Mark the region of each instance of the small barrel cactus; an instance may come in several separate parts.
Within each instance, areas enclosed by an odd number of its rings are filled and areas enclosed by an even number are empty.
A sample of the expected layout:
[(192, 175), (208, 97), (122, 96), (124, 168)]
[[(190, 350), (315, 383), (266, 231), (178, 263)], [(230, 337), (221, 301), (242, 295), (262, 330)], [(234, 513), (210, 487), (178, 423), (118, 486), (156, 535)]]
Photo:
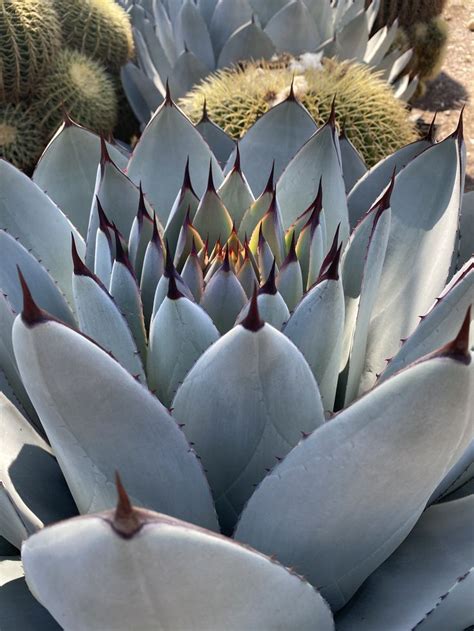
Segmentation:
[(390, 87), (363, 65), (326, 59), (320, 68), (312, 68), (307, 57), (307, 67), (304, 63), (295, 65), (287, 60), (282, 63), (278, 60), (271, 62), (250, 63), (239, 69), (219, 71), (205, 80), (180, 102), (187, 114), (196, 122), (201, 118), (204, 101), (210, 118), (235, 139), (242, 137), (261, 115), (288, 96), (293, 74), (294, 78), (292, 86), (294, 94), (306, 107), (318, 124), (322, 124), (328, 118), (334, 97), (339, 124), (370, 166), (399, 148), (415, 139), (416, 134), (405, 107), (394, 95)]
[(60, 124), (66, 112), (77, 122), (95, 131), (108, 135), (112, 134), (117, 118), (117, 99), (112, 80), (100, 65), (81, 53), (65, 49), (58, 54), (55, 65), (44, 79), (37, 93), (36, 106), (41, 114), (42, 124), (50, 135)]
[(40, 121), (36, 111), (21, 103), (19, 104), (6, 104), (0, 105), (0, 156), (21, 169), (26, 169), (34, 165), (44, 148), (44, 135), (41, 130)]
[(397, 18), (402, 26), (407, 26), (419, 22), (427, 22), (436, 17), (442, 14), (448, 0), (382, 0), (376, 22), (377, 26), (380, 28), (387, 24), (392, 24)]
[(83, 53), (111, 68), (118, 69), (133, 57), (133, 40), (131, 24), (127, 13), (113, 0), (53, 0), (61, 23), (63, 35), (66, 45)]
[(62, 43), (60, 24), (56, 13), (50, 0), (0, 0), (0, 101), (8, 101), (15, 102), (35, 91), (35, 87), (54, 61)]

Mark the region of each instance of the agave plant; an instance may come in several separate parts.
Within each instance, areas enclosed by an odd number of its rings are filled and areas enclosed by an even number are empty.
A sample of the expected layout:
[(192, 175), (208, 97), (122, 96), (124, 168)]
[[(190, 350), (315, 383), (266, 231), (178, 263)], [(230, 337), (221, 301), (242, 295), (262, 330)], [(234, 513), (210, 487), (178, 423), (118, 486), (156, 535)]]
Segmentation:
[(148, 122), (151, 114), (165, 97), (166, 84), (169, 80), (174, 97), (182, 97), (211, 72), (250, 59), (266, 59), (285, 53), (295, 56), (316, 53), (314, 64), (323, 55), (360, 61), (379, 71), (393, 87), (397, 97), (408, 100), (416, 88), (417, 80), (402, 74), (411, 57), (411, 50), (404, 53), (393, 46), (398, 26), (397, 21), (371, 34), (380, 6), (379, 0), (375, 0), (366, 6), (365, 0), (156, 0), (122, 0), (122, 5), (129, 10), (133, 26), (137, 57), (137, 64), (130, 63), (122, 69), (122, 78), (126, 94), (137, 117), (142, 123)]
[[(0, 161), (0, 385), (0, 535), (23, 553), (0, 561), (0, 604), (5, 628), (88, 629), (334, 629), (386, 629), (462, 629), (472, 623), (472, 486), (473, 456), (471, 307), (474, 289), (474, 261), (462, 235), (473, 233), (469, 196), (459, 229), (465, 158), (461, 126), (439, 144), (430, 136), (403, 148), (368, 171), (350, 143), (337, 137), (333, 114), (320, 129), (293, 96), (264, 115), (238, 144), (224, 173), (199, 132), (167, 95), (130, 156), (67, 119), (44, 153), (31, 180), (7, 163)], [(115, 510), (117, 469), (130, 496), (118, 481), (119, 501)]]

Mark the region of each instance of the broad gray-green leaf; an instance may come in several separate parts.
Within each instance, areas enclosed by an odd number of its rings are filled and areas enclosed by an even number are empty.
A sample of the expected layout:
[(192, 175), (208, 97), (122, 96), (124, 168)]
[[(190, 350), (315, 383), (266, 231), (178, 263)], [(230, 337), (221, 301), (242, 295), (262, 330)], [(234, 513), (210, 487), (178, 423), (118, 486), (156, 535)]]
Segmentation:
[(403, 147), (374, 166), (359, 180), (350, 192), (347, 202), (348, 206), (350, 224), (353, 228), (362, 216), (373, 204), (389, 183), (394, 171), (399, 172), (403, 168), (412, 160), (426, 149), (432, 145), (431, 139), (423, 139)]
[(337, 256), (330, 273), (311, 289), (299, 303), (290, 318), (284, 329), (284, 333), (302, 352), (311, 369), (318, 384), (323, 404), (325, 410), (333, 410), (340, 364), (340, 360), (342, 344), (342, 334), (344, 326), (344, 297), (342, 287), (342, 282), (339, 277)]
[(333, 239), (337, 228), (340, 223), (340, 238), (345, 244), (349, 235), (349, 225), (345, 189), (340, 158), (339, 142), (334, 124), (332, 119), (312, 136), (312, 137), (299, 151), (288, 165), (277, 183), (277, 197), (281, 210), (284, 228), (287, 229), (305, 209), (307, 209), (316, 197), (321, 181), (327, 232), (327, 243), (331, 243)]
[(366, 174), (368, 169), (362, 157), (347, 136), (343, 133), (340, 137), (339, 140), (342, 164), (342, 169), (346, 193), (347, 195), (352, 190), (357, 182)]
[(0, 454), (0, 533), (19, 549), (21, 542), (34, 532), (45, 525), (77, 514), (77, 510), (71, 497), (60, 469), (48, 445), (4, 395), (0, 392), (0, 443), (2, 447)]
[[(93, 267), (95, 252), (95, 236), (99, 226), (98, 199), (110, 223), (114, 223), (124, 238), (128, 241), (131, 229), (139, 207), (141, 195), (138, 187), (114, 164), (103, 146), (103, 151), (100, 165), (98, 169), (96, 185), (91, 203), (90, 219), (88, 229), (86, 262), (89, 267)], [(153, 209), (145, 198), (144, 206), (149, 216), (153, 218)]]
[(303, 281), (301, 267), (297, 258), (295, 250), (295, 243), (293, 238), (292, 240), (289, 252), (279, 271), (276, 280), (276, 286), (283, 297), (287, 305), (290, 312), (293, 312), (296, 306), (303, 296)]
[(193, 442), (206, 470), (224, 531), (230, 531), (253, 489), (265, 475), (265, 469), (274, 465), (277, 457), (282, 457), (299, 441), (302, 432), (310, 432), (325, 421), (318, 388), (309, 367), (298, 349), (283, 335), (271, 326), (260, 321), (253, 305), (247, 319), (218, 340), (200, 357), (179, 388), (173, 403), (173, 416), (185, 425), (184, 430), (189, 440)]
[[(350, 352), (347, 381), (345, 396), (345, 405), (355, 399), (359, 392), (360, 377), (364, 366), (368, 334), (372, 312), (376, 299), (384, 263), (391, 224), (391, 212), (388, 203), (383, 202), (373, 210), (368, 218), (371, 228), (368, 246), (364, 257), (363, 270), (359, 287), (351, 287), (353, 295), (345, 298), (351, 301), (357, 300), (357, 314), (355, 321)], [(459, 326), (452, 331), (452, 336), (447, 338), (446, 342), (453, 337), (459, 328)], [(348, 291), (345, 285), (343, 290)]]
[(262, 25), (265, 26), (270, 19), (275, 14), (287, 4), (289, 0), (250, 0), (250, 4), (258, 16)]
[(319, 589), (335, 611), (343, 607), (369, 575), (390, 556), (414, 526), (434, 489), (446, 472), (453, 453), (463, 443), (466, 447), (472, 434), (471, 408), (472, 404), (471, 380), (472, 360), (468, 355), (465, 329), (453, 345), (425, 361), (410, 367), (378, 386), (304, 440), (265, 478), (244, 509), (234, 537), (269, 554), (275, 554), (281, 562), (292, 566)]
[(33, 596), (29, 590), (24, 578), (23, 567), (20, 559), (16, 557), (6, 558), (0, 556), (0, 599), (1, 625), (2, 631), (18, 630), (25, 631), (60, 631), (60, 627), (50, 615)]
[(132, 269), (127, 263), (127, 259), (124, 258), (120, 260), (116, 259), (113, 266), (110, 284), (110, 293), (117, 307), (124, 317), (133, 336), (137, 349), (141, 356), (143, 361), (145, 361), (147, 344), (142, 302), (140, 293), (137, 282)]
[(185, 166), (183, 182), (169, 214), (164, 232), (164, 238), (168, 245), (171, 252), (175, 252), (180, 232), (188, 213), (191, 221), (194, 219), (200, 201), (194, 192), (190, 178), (189, 169), (189, 160), (187, 160)]
[(208, 187), (201, 199), (194, 218), (194, 226), (203, 239), (208, 239), (208, 245), (210, 251), (219, 239), (222, 244), (226, 242), (232, 231), (233, 223), (231, 216), (217, 193), (213, 182), (212, 173), (210, 171)]
[[(467, 498), (429, 508), (422, 516), (409, 536), (387, 561), (369, 578), (357, 594), (337, 618), (337, 631), (352, 631), (359, 628), (369, 631), (410, 629), (431, 630), (464, 629), (472, 623), (472, 584), (466, 589), (465, 598), (456, 603), (456, 608), (451, 608), (451, 599), (455, 599), (453, 586), (461, 584), (467, 572), (474, 567), (474, 495)], [(450, 617), (441, 614), (444, 608), (449, 609)]]
[[(376, 376), (385, 366), (385, 359), (393, 356), (398, 349), (400, 339), (407, 337), (415, 330), (421, 314), (425, 313), (444, 287), (451, 263), (458, 227), (462, 173), (460, 156), (463, 145), (462, 140), (455, 135), (429, 148), (407, 165), (396, 177), (390, 203), (392, 220), (389, 239), (376, 302), (373, 308), (368, 337), (365, 363), (360, 386), (362, 392), (366, 390), (375, 382)], [(433, 178), (432, 173), (437, 173), (439, 177)], [(425, 280), (420, 284), (421, 276)]]
[(121, 68), (121, 78), (125, 93), (132, 109), (136, 117), (143, 125), (147, 123), (153, 113), (163, 101), (163, 97), (151, 79), (150, 79), (134, 64), (129, 62)]
[[(277, 290), (275, 285), (274, 268), (273, 272), (265, 284), (260, 288), (257, 299), (258, 308), (260, 315), (265, 322), (280, 331), (284, 324), (288, 321), (290, 314), (286, 303), (281, 295)], [(251, 301), (249, 301), (237, 318), (236, 324), (239, 324), (248, 314), (251, 305)]]
[(468, 260), (473, 256), (474, 252), (474, 191), (471, 191), (464, 194), (461, 211), (460, 226), (460, 242), (459, 251), (456, 262), (457, 268), (458, 269)]
[(238, 160), (231, 171), (228, 174), (217, 192), (223, 203), (230, 215), (234, 225), (238, 231), (245, 213), (255, 201), (254, 197), (247, 181), (240, 168), (240, 160)]
[(143, 305), (143, 309), (145, 321), (148, 327), (150, 321), (153, 309), (153, 305), (156, 288), (164, 270), (164, 258), (163, 245), (157, 230), (155, 222), (152, 238), (145, 253), (140, 288)]
[(230, 268), (229, 263), (228, 252), (223, 264), (212, 277), (205, 288), (201, 300), (201, 305), (209, 315), (221, 334), (227, 333), (233, 326), (239, 313), (247, 302), (247, 296), (237, 277)]
[[(38, 163), (32, 178), (35, 183), (59, 206), (85, 239), (89, 221), (90, 209), (94, 191), (97, 169), (101, 154), (101, 140), (96, 134), (74, 123), (69, 118), (64, 123), (47, 146)], [(124, 154), (111, 144), (107, 142), (107, 149), (111, 158), (120, 169), (125, 169), (128, 161)]]
[(210, 148), (212, 152), (222, 167), (225, 165), (231, 153), (235, 147), (235, 141), (229, 136), (216, 124), (208, 118), (203, 118), (196, 126), (196, 128)]
[(215, 8), (210, 25), (210, 31), (213, 47), (218, 57), (224, 44), (236, 30), (244, 24), (248, 23), (252, 18), (252, 10), (247, 0), (219, 0)]
[(300, 0), (289, 2), (272, 17), (266, 25), (264, 31), (270, 38), (274, 44), (278, 53), (288, 53), (295, 56), (307, 51), (314, 52), (320, 43), (318, 30), (317, 26), (304, 2)]
[(275, 46), (270, 37), (253, 21), (244, 24), (239, 28), (234, 31), (223, 47), (220, 53), (217, 64), (217, 68), (227, 68), (237, 63), (243, 59), (270, 59), (275, 52)]
[(348, 59), (362, 61), (366, 51), (369, 35), (369, 30), (367, 18), (364, 9), (358, 15), (344, 26), (336, 35), (336, 45), (337, 55), (342, 59)]
[(158, 397), (163, 404), (169, 407), (178, 388), (186, 375), (205, 350), (219, 338), (219, 333), (211, 319), (203, 309), (179, 293), (173, 278), (170, 284), (168, 295), (162, 303), (151, 325), (149, 350), (147, 360), (147, 371), (149, 387)]
[[(275, 167), (275, 179), (279, 177), (289, 162), (307, 140), (313, 135), (317, 128), (316, 124), (305, 108), (293, 98), (289, 98), (275, 106), (258, 119), (239, 142), (242, 169), (253, 192), (254, 196), (260, 195), (266, 183), (274, 161)], [(229, 164), (233, 165), (235, 161), (234, 152), (229, 159)]]
[(101, 282), (88, 269), (77, 256), (74, 256), (75, 266), (73, 281), (73, 288), (80, 330), (95, 341), (103, 348), (114, 356), (117, 361), (133, 375), (137, 376), (144, 384), (146, 380), (142, 364), (136, 343), (124, 316), (119, 310), (113, 299)]
[(114, 503), (113, 473), (118, 469), (123, 474), (135, 502), (164, 510), (169, 514), (187, 518), (198, 524), (215, 529), (216, 519), (209, 490), (202, 468), (177, 425), (159, 401), (103, 350), (82, 335), (60, 323), (49, 319), (27, 296), (25, 309), (15, 322), (13, 333), (14, 350), (21, 375), (42, 422), (72, 494), (81, 513), (91, 512), (109, 507)]
[(214, 179), (216, 186), (220, 186), (223, 176), (217, 161), (200, 134), (182, 112), (167, 98), (151, 119), (140, 139), (129, 162), (128, 173), (131, 179), (137, 183), (141, 181), (144, 192), (157, 214), (162, 224), (165, 225), (180, 188), (186, 161), (189, 157), (191, 182), (199, 197), (203, 195), (208, 180), (209, 164), (211, 160)]
[(381, 382), (398, 371), (446, 343), (453, 337), (460, 326), (466, 314), (467, 308), (474, 303), (474, 259), (470, 259), (449, 283), (426, 314), (422, 318), (412, 335), (404, 341), (401, 348), (391, 360), (380, 376)]
[(210, 36), (205, 22), (194, 2), (187, 0), (184, 1), (177, 17), (177, 23), (175, 27), (179, 37), (183, 40), (187, 49), (191, 52), (207, 66), (208, 71), (215, 69), (215, 61), (213, 49)]
[(85, 246), (83, 239), (67, 218), (45, 193), (24, 174), (4, 160), (0, 160), (0, 229), (7, 232), (16, 239), (40, 262), (56, 281), (70, 304), (73, 305), (72, 288), (72, 262), (70, 254), (70, 246), (71, 232), (74, 236), (80, 256), (84, 256)]
[(172, 91), (176, 99), (183, 97), (197, 84), (201, 82), (209, 73), (208, 67), (198, 58), (191, 52), (185, 50), (179, 57), (173, 68), (171, 79), (169, 83), (169, 87)]
[(225, 538), (162, 514), (131, 508), (125, 513), (134, 521), (129, 529), (119, 510), (124, 511), (119, 505), (118, 510), (60, 523), (29, 539), (23, 550), (23, 561), (29, 586), (35, 596), (50, 610), (62, 627), (74, 631), (86, 629), (111, 629), (125, 631), (130, 629), (172, 631), (182, 630), (191, 631), (241, 631), (245, 629), (272, 629), (282, 631), (293, 628), (303, 631), (334, 631), (330, 609), (321, 597), (309, 584), (268, 557)]

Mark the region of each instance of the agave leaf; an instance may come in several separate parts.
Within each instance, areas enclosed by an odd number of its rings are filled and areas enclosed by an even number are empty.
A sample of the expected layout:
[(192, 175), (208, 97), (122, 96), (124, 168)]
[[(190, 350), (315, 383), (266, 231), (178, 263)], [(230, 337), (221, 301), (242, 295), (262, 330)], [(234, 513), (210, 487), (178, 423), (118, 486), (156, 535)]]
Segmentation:
[(342, 169), (345, 186), (346, 194), (349, 194), (359, 180), (366, 174), (368, 169), (362, 157), (348, 137), (343, 133), (339, 138), (342, 165)]
[(270, 38), (275, 46), (278, 53), (288, 53), (296, 56), (306, 51), (314, 52), (320, 43), (317, 25), (306, 5), (300, 0), (289, 2), (272, 17), (266, 25), (264, 31)]
[(245, 211), (239, 225), (237, 224), (239, 240), (243, 241), (254, 233), (254, 232), (258, 224), (263, 218), (269, 209), (275, 195), (273, 179), (274, 177), (274, 165), (272, 167), (268, 181), (263, 191), (260, 195)]
[[(384, 367), (385, 359), (393, 356), (398, 349), (399, 340), (408, 336), (416, 329), (420, 314), (425, 313), (444, 287), (451, 263), (458, 228), (462, 174), (460, 154), (463, 148), (462, 140), (455, 135), (429, 148), (406, 166), (396, 178), (390, 202), (392, 222), (380, 284), (372, 314), (367, 343), (367, 352), (359, 391), (367, 390), (375, 381), (377, 375)], [(440, 176), (433, 180), (432, 173), (436, 173)], [(424, 274), (429, 265), (430, 275)], [(418, 283), (421, 277), (425, 278), (423, 284)]]
[(143, 304), (143, 311), (146, 324), (148, 325), (150, 321), (153, 309), (153, 305), (156, 288), (164, 270), (164, 258), (163, 245), (156, 226), (156, 222), (154, 222), (154, 229), (152, 237), (146, 249), (143, 266), (140, 286), (141, 296)]
[(164, 103), (155, 113), (141, 137), (129, 162), (128, 173), (131, 179), (136, 182), (141, 181), (144, 192), (156, 212), (159, 219), (165, 225), (180, 188), (186, 161), (189, 157), (190, 177), (199, 198), (203, 196), (208, 179), (209, 161), (211, 161), (214, 179), (217, 187), (222, 183), (223, 176), (216, 159), (199, 133), (168, 96)]
[(234, 32), (244, 24), (248, 23), (252, 18), (252, 9), (247, 0), (219, 0), (215, 8), (210, 25), (210, 32), (213, 45), (217, 57), (218, 57), (224, 45)]
[(188, 214), (192, 221), (194, 218), (199, 204), (199, 200), (195, 193), (190, 179), (189, 168), (189, 159), (185, 166), (183, 182), (175, 200), (168, 218), (164, 232), (164, 238), (168, 244), (171, 252), (175, 251), (181, 229)]
[[(139, 62), (140, 67), (148, 78), (152, 81), (155, 88), (163, 95), (165, 92), (165, 87), (162, 82), (161, 75), (168, 76), (171, 72), (171, 67), (168, 61), (159, 41), (155, 36), (153, 27), (149, 20), (143, 20), (142, 30), (133, 27), (133, 32), (137, 58)], [(153, 42), (150, 41), (150, 36), (153, 36)]]
[[(274, 161), (274, 173), (276, 180), (293, 157), (305, 142), (310, 138), (317, 128), (316, 124), (305, 108), (290, 95), (288, 99), (275, 106), (258, 119), (239, 142), (242, 169), (253, 192), (254, 196), (260, 195), (265, 186)], [(236, 162), (234, 152), (230, 156), (227, 169)]]
[(203, 271), (196, 251), (192, 250), (182, 270), (182, 278), (184, 282), (190, 290), (196, 302), (200, 303), (204, 289)]
[(284, 230), (288, 228), (304, 210), (308, 208), (316, 197), (321, 183), (327, 233), (327, 243), (331, 243), (333, 239), (337, 228), (340, 223), (340, 237), (345, 243), (349, 235), (349, 226), (345, 188), (342, 171), (338, 139), (332, 113), (330, 121), (319, 130), (312, 137), (299, 151), (288, 165), (277, 183), (277, 197), (281, 210)]
[(153, 320), (150, 332), (150, 343), (147, 364), (148, 381), (150, 389), (154, 391), (164, 405), (170, 406), (173, 398), (181, 382), (203, 352), (219, 338), (219, 333), (211, 319), (202, 308), (188, 299), (179, 292), (173, 279), (169, 285), (168, 295), (164, 300)]
[(460, 228), (460, 244), (459, 251), (457, 254), (456, 269), (460, 269), (463, 264), (473, 256), (474, 252), (474, 191), (469, 192), (464, 194), (461, 211)]
[(237, 277), (229, 267), (228, 251), (224, 263), (216, 273), (212, 276), (204, 290), (201, 300), (201, 306), (208, 313), (218, 330), (222, 335), (232, 328), (238, 315), (247, 301), (247, 296)]
[(107, 288), (110, 283), (110, 279), (112, 271), (113, 259), (114, 254), (108, 228), (103, 231), (101, 227), (97, 230), (96, 239), (94, 265), (94, 273)]
[(212, 173), (210, 169), (209, 176), (208, 187), (200, 201), (194, 219), (194, 226), (202, 237), (208, 239), (208, 246), (210, 250), (214, 247), (217, 241), (226, 242), (232, 231), (233, 223), (230, 215), (216, 191), (213, 180)]
[(270, 59), (275, 52), (275, 46), (270, 37), (254, 22), (252, 17), (252, 21), (246, 23), (236, 29), (225, 43), (219, 55), (217, 66), (219, 68), (228, 68), (237, 63), (243, 59)]
[(18, 557), (0, 557), (0, 609), (2, 613), (2, 629), (20, 629), (24, 631), (59, 631), (60, 627), (51, 616), (32, 595), (28, 588), (24, 578), (22, 563)]
[(380, 377), (381, 382), (398, 371), (444, 344), (451, 339), (459, 328), (465, 316), (467, 308), (474, 303), (474, 259), (470, 259), (453, 278), (439, 296), (426, 314), (422, 318), (412, 335), (403, 343), (401, 348), (390, 361)]
[(284, 329), (284, 333), (302, 352), (311, 369), (318, 384), (325, 411), (333, 409), (339, 372), (342, 343), (342, 334), (344, 327), (344, 295), (338, 269), (340, 251), (336, 255), (327, 274), (323, 275), (318, 282), (303, 298), (294, 311)]
[[(101, 142), (99, 137), (92, 132), (74, 123), (69, 118), (63, 124), (45, 149), (35, 169), (32, 179), (63, 211), (84, 238), (86, 237), (90, 211), (91, 200), (93, 196), (97, 169), (101, 154)], [(127, 157), (111, 143), (107, 143), (107, 149), (111, 158), (120, 169), (124, 169), (128, 161)]]
[(225, 165), (232, 151), (235, 147), (235, 141), (229, 136), (216, 124), (208, 118), (203, 117), (200, 122), (196, 125), (196, 128), (208, 145), (221, 166)]
[(295, 246), (295, 241), (293, 235), (288, 254), (280, 269), (276, 279), (276, 285), (287, 305), (290, 312), (292, 312), (303, 296), (303, 280), (301, 267), (296, 255)]
[(474, 565), (474, 532), (472, 525), (474, 518), (474, 495), (467, 498), (429, 508), (422, 516), (409, 536), (387, 561), (369, 578), (355, 597), (337, 617), (337, 630), (348, 631), (359, 627), (368, 631), (410, 629), (425, 630), (464, 629), (472, 623), (472, 596), (473, 578), (465, 575)]
[(189, 0), (184, 0), (177, 17), (176, 32), (177, 36), (181, 38), (187, 49), (203, 62), (209, 71), (215, 68), (215, 62), (214, 53), (211, 40), (207, 26), (199, 10), (194, 3)]
[(107, 351), (113, 355), (120, 364), (144, 383), (145, 377), (137, 346), (126, 319), (105, 287), (99, 280), (82, 262), (72, 247), (75, 264), (73, 283), (74, 294), (80, 330), (99, 344)]
[[(238, 230), (243, 217), (246, 212), (255, 201), (254, 197), (247, 181), (240, 168), (240, 156), (231, 170), (227, 175), (224, 181), (217, 191), (224, 205), (227, 209), (237, 230)], [(250, 237), (251, 231), (248, 232)]]
[[(114, 224), (126, 240), (128, 241), (133, 223), (140, 203), (141, 195), (140, 189), (113, 163), (103, 144), (103, 151), (97, 174), (97, 179), (91, 206), (87, 240), (86, 263), (92, 269), (95, 255), (96, 232), (99, 227), (99, 219), (98, 202), (102, 206), (109, 222)], [(153, 209), (145, 198), (144, 206), (149, 216), (153, 217)]]
[(0, 392), (0, 443), (2, 447), (0, 454), (0, 532), (13, 545), (20, 549), (22, 541), (45, 524), (51, 523), (77, 514), (77, 510), (71, 497), (60, 469), (48, 445), (4, 395)]
[(299, 441), (302, 432), (310, 432), (325, 421), (318, 388), (312, 374), (302, 355), (291, 342), (274, 328), (260, 320), (254, 304), (245, 320), (213, 344), (199, 359), (186, 377), (173, 402), (174, 416), (186, 425), (184, 430), (189, 440), (193, 441), (207, 471), (222, 526), (226, 532), (230, 531), (245, 503), (251, 495), (253, 488), (265, 475), (265, 469), (274, 465), (277, 457), (282, 457)]
[[(264, 284), (259, 290), (257, 300), (258, 310), (262, 319), (268, 324), (280, 331), (284, 324), (288, 321), (290, 314), (287, 306), (283, 298), (277, 289), (275, 282), (275, 271), (276, 267), (274, 262), (270, 275)], [(249, 301), (237, 318), (236, 324), (241, 323), (247, 317), (253, 301)]]
[(172, 24), (165, 7), (162, 1), (158, 0), (153, 3), (153, 8), (155, 31), (157, 37), (161, 45), (170, 64), (174, 65), (179, 55), (179, 49), (185, 48), (183, 42), (178, 40), (178, 38), (174, 36)]
[(0, 187), (2, 192), (0, 200), (0, 229), (7, 232), (16, 239), (39, 261), (55, 280), (71, 306), (73, 304), (72, 289), (72, 262), (69, 248), (71, 232), (74, 236), (80, 256), (84, 256), (85, 246), (83, 239), (60, 209), (24, 174), (4, 160), (0, 160)]
[(197, 4), (200, 12), (203, 16), (207, 24), (210, 25), (212, 17), (215, 7), (217, 3), (217, 0), (197, 0)]
[[(29, 539), (23, 550), (23, 561), (29, 586), (35, 595), (51, 612), (62, 627), (76, 631), (80, 629), (113, 629), (119, 631), (130, 629), (173, 631), (177, 629), (219, 631), (223, 629), (234, 631), (245, 629), (289, 629), (332, 631), (334, 627), (330, 610), (319, 594), (306, 582), (277, 563), (255, 551), (195, 526), (158, 513), (132, 508), (125, 494), (115, 511), (68, 521), (56, 525)], [(83, 580), (86, 567), (89, 580)]]
[(359, 14), (346, 24), (336, 35), (336, 45), (337, 55), (342, 59), (353, 59), (358, 61), (362, 61), (366, 52), (369, 36), (368, 20), (365, 12), (363, 9)]
[[(355, 319), (349, 362), (345, 399), (345, 405), (352, 401), (358, 394), (360, 378), (363, 370), (367, 344), (367, 340), (372, 312), (380, 282), (391, 226), (391, 213), (388, 198), (376, 206), (365, 221), (371, 225), (369, 240), (364, 261), (362, 274), (357, 279), (348, 275), (352, 282), (343, 285), (347, 300), (352, 302), (357, 300), (357, 315)], [(351, 257), (348, 252), (343, 269), (350, 266)], [(455, 334), (461, 322), (457, 326), (452, 333)], [(436, 345), (432, 350), (440, 346)], [(449, 336), (445, 341), (449, 341)], [(359, 229), (356, 227), (355, 232)]]
[(169, 82), (169, 86), (173, 93), (176, 99), (184, 97), (195, 85), (199, 83), (209, 74), (209, 70), (205, 64), (191, 52), (185, 50), (179, 57), (173, 68), (171, 80)]
[(265, 26), (271, 18), (274, 15), (287, 4), (288, 4), (288, 0), (250, 0), (250, 4), (257, 15), (262, 25)]
[[(381, 384), (301, 442), (263, 482), (248, 502), (235, 533), (235, 539), (248, 543), (269, 554), (275, 554), (284, 563), (293, 566), (319, 588), (332, 607), (337, 610), (344, 606), (368, 576), (389, 557), (414, 526), (434, 489), (446, 472), (453, 452), (462, 443), (467, 447), (472, 433), (470, 385), (472, 365), (467, 343), (468, 329), (464, 326), (457, 339), (432, 357), (410, 367)], [(350, 514), (350, 528), (346, 527)]]
[(208, 487), (200, 465), (181, 432), (167, 411), (151, 393), (104, 351), (82, 335), (51, 319), (34, 304), (25, 288), (25, 305), (22, 315), (16, 319), (13, 332), (13, 344), (20, 373), (42, 422), (72, 494), (81, 513), (104, 509), (113, 503), (114, 491), (112, 482), (115, 469), (123, 472), (135, 501), (165, 510), (170, 514), (185, 517), (201, 525), (216, 529), (215, 515)]
[(349, 213), (350, 224), (353, 228), (362, 216), (373, 204), (389, 183), (394, 171), (398, 173), (412, 160), (426, 149), (432, 145), (432, 141), (427, 138), (412, 143), (400, 149), (391, 155), (381, 161), (369, 170), (356, 184), (350, 192), (347, 200)]
[(254, 288), (257, 283), (258, 286), (258, 279), (255, 270), (254, 266), (250, 257), (250, 254), (247, 247), (245, 254), (243, 262), (237, 274), (237, 277), (243, 288), (248, 298), (252, 295)]
[(364, 62), (370, 66), (375, 68), (379, 68), (393, 43), (399, 31), (399, 27), (398, 20), (395, 20), (390, 27), (385, 26), (377, 31), (369, 40), (367, 46), (364, 57)]
[(155, 221), (149, 215), (146, 209), (144, 198), (141, 195), (138, 212), (133, 222), (128, 243), (128, 255), (132, 266), (138, 279), (141, 279), (142, 268), (146, 250), (152, 238), (154, 229), (157, 227)]
[(430, 503), (437, 501), (450, 501), (452, 492), (453, 493), (474, 479), (474, 438), (468, 447), (464, 452), (459, 459), (451, 468), (433, 493), (430, 499)]
[(125, 93), (132, 109), (135, 115), (140, 122), (144, 125), (150, 118), (150, 117), (163, 101), (163, 96), (152, 81), (133, 63), (129, 62), (121, 68), (121, 78)]

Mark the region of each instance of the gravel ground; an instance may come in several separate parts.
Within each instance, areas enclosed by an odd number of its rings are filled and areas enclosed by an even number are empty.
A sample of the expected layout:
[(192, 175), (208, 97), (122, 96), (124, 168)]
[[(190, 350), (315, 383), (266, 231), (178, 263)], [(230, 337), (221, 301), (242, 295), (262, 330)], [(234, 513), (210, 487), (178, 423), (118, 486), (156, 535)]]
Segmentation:
[(467, 152), (467, 167), (466, 190), (474, 190), (474, 30), (474, 0), (449, 0), (444, 16), (450, 27), (450, 38), (446, 57), (442, 73), (430, 84), (426, 93), (422, 99), (413, 104), (412, 116), (415, 121), (422, 119), (423, 123), (430, 123), (434, 113), (438, 112), (436, 121), (438, 130), (438, 138), (443, 138), (454, 130), (457, 124), (461, 108), (465, 104), (464, 123), (464, 134)]

